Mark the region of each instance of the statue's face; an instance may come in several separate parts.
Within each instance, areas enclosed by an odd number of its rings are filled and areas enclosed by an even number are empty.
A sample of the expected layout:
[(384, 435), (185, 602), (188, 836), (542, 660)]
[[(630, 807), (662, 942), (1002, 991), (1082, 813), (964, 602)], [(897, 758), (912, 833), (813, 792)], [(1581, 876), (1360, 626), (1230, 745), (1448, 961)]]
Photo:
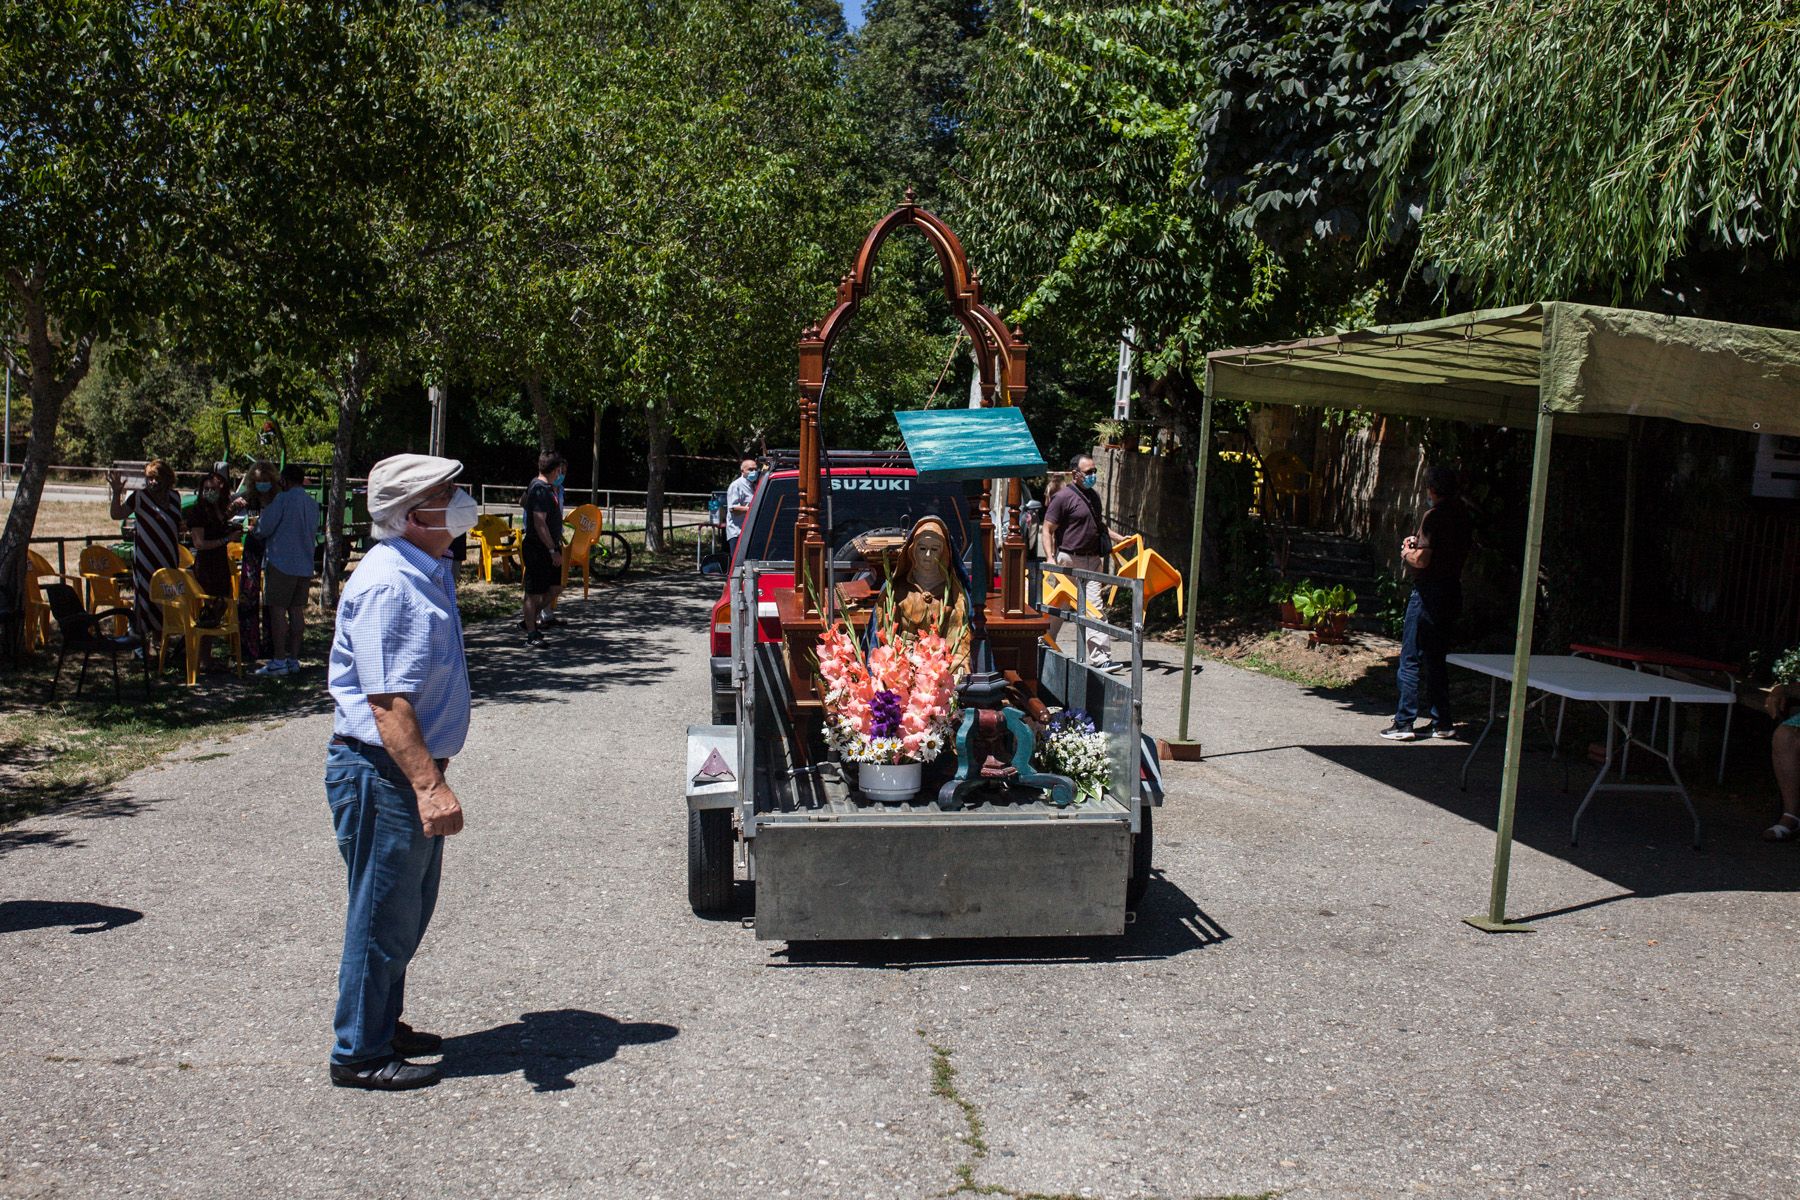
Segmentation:
[(912, 561), (915, 568), (942, 569), (946, 549), (943, 537), (934, 530), (928, 529), (919, 533), (914, 540), (912, 551)]

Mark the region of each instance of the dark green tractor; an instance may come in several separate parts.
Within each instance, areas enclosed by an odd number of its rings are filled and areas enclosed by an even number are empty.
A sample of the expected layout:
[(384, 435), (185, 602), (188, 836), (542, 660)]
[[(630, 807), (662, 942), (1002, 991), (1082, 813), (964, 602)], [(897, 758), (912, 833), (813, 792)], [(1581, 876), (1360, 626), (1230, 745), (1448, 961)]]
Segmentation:
[[(290, 459), (284, 432), (275, 414), (260, 408), (225, 409), (221, 413), (222, 461), (238, 476), (257, 462), (269, 462), (279, 471), (292, 463), (305, 471), (305, 489), (321, 507), (321, 527), (316, 552), (319, 568), (323, 569), (330, 464)], [(343, 538), (341, 542), (346, 556), (351, 548), (368, 549), (369, 520), (365, 487), (351, 486), (339, 516)], [(234, 459), (234, 430), (236, 447), (240, 447)]]

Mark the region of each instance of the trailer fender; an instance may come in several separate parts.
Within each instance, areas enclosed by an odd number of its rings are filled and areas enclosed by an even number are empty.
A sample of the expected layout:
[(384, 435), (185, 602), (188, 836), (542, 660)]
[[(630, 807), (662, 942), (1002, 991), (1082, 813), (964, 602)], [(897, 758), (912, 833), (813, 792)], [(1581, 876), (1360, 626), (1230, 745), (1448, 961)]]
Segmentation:
[(730, 725), (690, 725), (687, 732), (686, 789), (687, 806), (690, 812), (733, 808), (738, 804), (740, 793), (737, 729)]
[(1140, 793), (1151, 803), (1160, 807), (1164, 801), (1164, 787), (1156, 739), (1147, 734), (1141, 734), (1143, 749), (1140, 758)]

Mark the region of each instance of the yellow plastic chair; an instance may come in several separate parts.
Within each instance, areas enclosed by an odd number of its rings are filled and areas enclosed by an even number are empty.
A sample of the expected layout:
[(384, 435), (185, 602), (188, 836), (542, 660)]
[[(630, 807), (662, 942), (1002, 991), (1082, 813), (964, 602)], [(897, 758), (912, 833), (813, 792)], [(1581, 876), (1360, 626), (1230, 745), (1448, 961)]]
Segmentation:
[[(1082, 593), (1082, 585), (1066, 574), (1047, 567), (1043, 572), (1043, 603), (1048, 607), (1065, 610), (1074, 610)], [(1103, 615), (1092, 603), (1081, 601), (1082, 614), (1091, 619), (1102, 619)], [(1054, 638), (1046, 632), (1043, 639), (1060, 652), (1060, 647)]]
[[(167, 646), (173, 638), (180, 637), (184, 643), (187, 686), (196, 685), (203, 644), (208, 637), (228, 640), (233, 667), (241, 669), (241, 644), (236, 605), (221, 598), (204, 594), (190, 571), (163, 567), (152, 576), (152, 595), (163, 611), (163, 626), (158, 652), (158, 674), (165, 670)], [(223, 611), (217, 625), (200, 625), (203, 608), (210, 601), (219, 601)]]
[(181, 569), (191, 569), (194, 565), (195, 560), (192, 552), (186, 545), (178, 545), (178, 564)]
[[(99, 545), (89, 545), (82, 550), (78, 562), (87, 612), (94, 613), (111, 608), (129, 608), (121, 593), (122, 582), (129, 579), (129, 568), (122, 557), (107, 547)], [(129, 631), (124, 617), (109, 617), (111, 636), (121, 636)]]
[(1274, 499), (1274, 507), (1285, 501), (1290, 501), (1290, 518), (1298, 524), (1303, 517), (1302, 508), (1310, 499), (1312, 471), (1305, 461), (1291, 450), (1274, 450), (1263, 458), (1263, 470)]
[(603, 528), (603, 509), (591, 503), (579, 506), (571, 512), (564, 524), (572, 530), (569, 542), (564, 548), (561, 583), (567, 589), (572, 569), (580, 568), (584, 599), (588, 597), (590, 582), (590, 553)]
[(483, 514), (478, 519), (472, 533), (480, 549), (482, 579), (493, 583), (496, 564), (504, 564), (512, 577), (517, 578), (522, 575), (518, 534), (503, 517), (496, 514)]
[[(1113, 573), (1124, 577), (1144, 580), (1144, 600), (1146, 605), (1155, 597), (1172, 588), (1176, 591), (1178, 615), (1185, 616), (1185, 592), (1183, 575), (1155, 551), (1145, 546), (1141, 536), (1134, 535), (1115, 544), (1112, 551)], [(1118, 587), (1109, 588), (1107, 599), (1108, 605), (1114, 602)]]
[(23, 582), (25, 609), (25, 638), (28, 649), (35, 650), (48, 643), (53, 621), (51, 609), (43, 590), (44, 581), (66, 582), (78, 588), (81, 580), (58, 573), (40, 553), (27, 549), (27, 572)]

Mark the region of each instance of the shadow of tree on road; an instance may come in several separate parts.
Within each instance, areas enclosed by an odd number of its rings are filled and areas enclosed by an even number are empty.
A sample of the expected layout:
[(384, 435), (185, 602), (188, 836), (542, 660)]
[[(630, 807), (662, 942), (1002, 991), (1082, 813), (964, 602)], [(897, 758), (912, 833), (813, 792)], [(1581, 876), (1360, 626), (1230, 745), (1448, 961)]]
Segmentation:
[[(80, 820), (106, 820), (133, 816), (149, 807), (149, 803), (113, 789), (99, 790), (85, 783), (41, 784), (24, 797), (34, 806), (52, 810), (56, 821)], [(0, 828), (0, 858), (15, 851), (34, 847), (70, 848), (84, 845), (83, 840), (69, 829), (32, 829)], [(0, 806), (0, 820), (7, 819), (9, 813)]]
[(572, 1074), (587, 1067), (612, 1060), (622, 1046), (650, 1044), (676, 1038), (678, 1027), (656, 1022), (622, 1022), (605, 1015), (575, 1008), (523, 1013), (520, 1020), (476, 1033), (444, 1039), (442, 1073), (447, 1078), (508, 1075), (520, 1071), (539, 1093), (573, 1088)]
[(465, 638), (475, 704), (566, 703), (569, 697), (657, 683), (674, 671), (677, 658), (703, 644), (717, 585), (680, 577), (654, 577), (596, 591), (587, 601), (566, 599), (558, 608), (559, 626), (547, 632), (545, 645), (529, 647), (517, 622), (505, 617), (470, 627)]

